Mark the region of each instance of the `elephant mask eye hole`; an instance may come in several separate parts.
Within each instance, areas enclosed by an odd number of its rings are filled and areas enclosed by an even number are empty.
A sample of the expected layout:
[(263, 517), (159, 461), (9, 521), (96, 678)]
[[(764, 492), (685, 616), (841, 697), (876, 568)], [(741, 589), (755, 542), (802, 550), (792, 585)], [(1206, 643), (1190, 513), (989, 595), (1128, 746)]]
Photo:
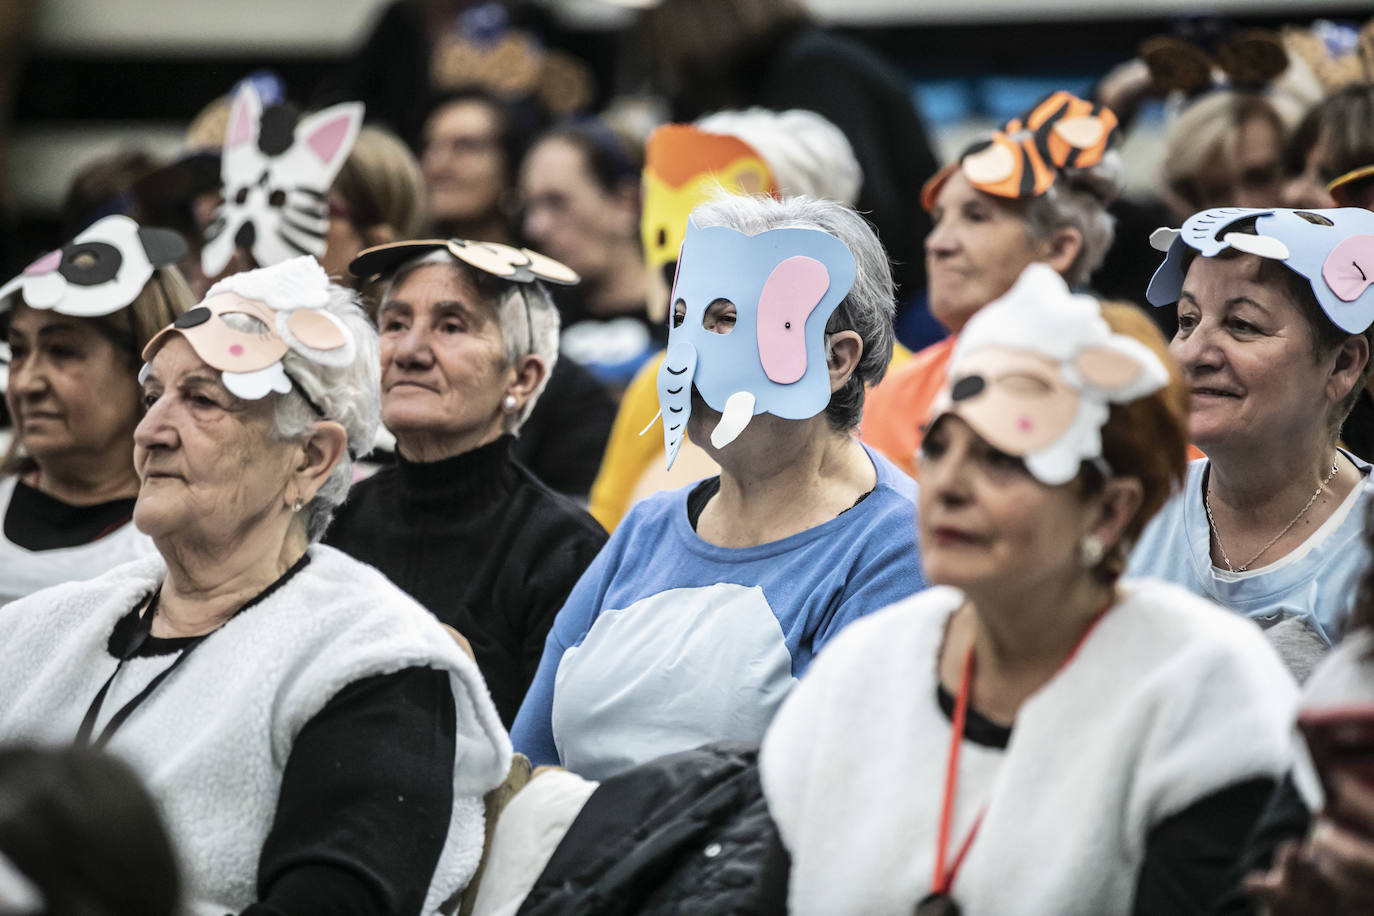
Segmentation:
[(678, 299), (674, 304), (672, 319), (672, 326), (677, 327), (681, 326), (685, 320), (686, 308), (684, 299)]
[(719, 298), (711, 303), (705, 311), (702, 321), (702, 327), (710, 332), (722, 335), (728, 335), (735, 328), (737, 311), (735, 305), (727, 299)]

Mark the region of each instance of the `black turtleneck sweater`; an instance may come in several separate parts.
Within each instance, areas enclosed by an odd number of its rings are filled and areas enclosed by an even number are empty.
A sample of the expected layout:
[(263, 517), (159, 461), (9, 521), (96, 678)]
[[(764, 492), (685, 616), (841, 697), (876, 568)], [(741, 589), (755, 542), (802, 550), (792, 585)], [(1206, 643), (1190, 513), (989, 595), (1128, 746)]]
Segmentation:
[(476, 450), (436, 462), (416, 463), (397, 455), (396, 464), (355, 485), (326, 535), (326, 542), (379, 569), (438, 617), (468, 639), (504, 724), (509, 728), (537, 668), (553, 618), (608, 536), (596, 521), (569, 498), (553, 492), (511, 457), (512, 437), (506, 436)]

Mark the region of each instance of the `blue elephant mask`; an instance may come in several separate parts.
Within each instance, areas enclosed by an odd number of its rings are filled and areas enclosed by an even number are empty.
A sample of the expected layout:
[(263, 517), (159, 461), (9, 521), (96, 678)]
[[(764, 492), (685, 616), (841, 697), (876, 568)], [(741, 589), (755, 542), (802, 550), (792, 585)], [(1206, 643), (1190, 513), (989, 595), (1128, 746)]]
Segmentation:
[[(1350, 334), (1362, 334), (1374, 321), (1374, 212), (1353, 208), (1300, 210), (1284, 209), (1217, 208), (1192, 215), (1180, 230), (1158, 229), (1150, 238), (1153, 246), (1168, 252), (1147, 288), (1147, 299), (1157, 307), (1178, 301), (1184, 281), (1183, 258), (1187, 247), (1207, 258), (1229, 248), (1278, 261), (1308, 280), (1318, 302), (1333, 323)], [(1233, 225), (1253, 218), (1256, 234), (1229, 231)]]
[[(723, 416), (711, 434), (712, 445), (720, 449), (735, 439), (758, 413), (768, 412), (785, 419), (804, 420), (823, 411), (831, 396), (824, 327), (855, 281), (856, 263), (844, 242), (821, 230), (784, 227), (749, 236), (728, 227), (701, 228), (689, 219), (678, 262), (678, 271), (671, 298), (675, 310), (680, 301), (685, 307), (685, 317), (670, 330), (666, 357), (658, 373), (657, 382), (668, 467), (672, 466), (687, 430), (693, 384), (707, 404)], [(723, 298), (736, 307), (736, 324), (727, 334), (718, 334), (702, 326), (709, 305)]]

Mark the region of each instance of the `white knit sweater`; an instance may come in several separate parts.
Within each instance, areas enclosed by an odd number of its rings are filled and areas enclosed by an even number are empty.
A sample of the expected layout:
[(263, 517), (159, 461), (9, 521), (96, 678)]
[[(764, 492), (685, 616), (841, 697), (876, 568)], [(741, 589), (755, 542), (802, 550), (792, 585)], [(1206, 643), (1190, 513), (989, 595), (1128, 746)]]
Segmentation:
[[(1290, 765), (1289, 731), (1297, 699), (1296, 687), (1257, 627), (1175, 586), (1140, 579), (1122, 584), (1124, 596), (1094, 629), (1072, 662), (1021, 706), (1005, 754), (965, 742), (950, 847), (958, 848), (985, 803), (986, 816), (952, 890), (966, 914), (1129, 914), (1150, 828), (1227, 785), (1258, 776), (1279, 777)], [(763, 742), (760, 765), (765, 796), (792, 860), (788, 907), (794, 915), (906, 915), (930, 890), (951, 723), (936, 704), (936, 665), (946, 621), (964, 597), (951, 588), (934, 588), (852, 624), (823, 651), (781, 709)]]
[[(256, 900), (256, 866), (274, 816), (282, 775), (295, 737), (335, 694), (354, 681), (415, 666), (448, 670), (455, 700), (457, 729), (453, 811), (449, 832), (426, 898), (424, 913), (431, 914), (470, 879), (480, 858), (483, 840), (482, 795), (505, 779), (511, 750), (479, 672), (431, 615), (376, 571), (329, 547), (311, 546), (311, 561), (278, 590), (213, 633), (116, 732), (106, 748), (134, 765), (157, 799), (182, 859), (193, 912), (209, 916), (239, 911)], [(71, 742), (94, 695), (117, 665), (105, 648), (114, 624), (151, 592), (167, 573), (160, 556), (125, 564), (94, 580), (56, 586), (0, 608), (0, 741)], [(126, 662), (102, 710), (102, 722), (168, 661), (164, 658), (136, 658)]]

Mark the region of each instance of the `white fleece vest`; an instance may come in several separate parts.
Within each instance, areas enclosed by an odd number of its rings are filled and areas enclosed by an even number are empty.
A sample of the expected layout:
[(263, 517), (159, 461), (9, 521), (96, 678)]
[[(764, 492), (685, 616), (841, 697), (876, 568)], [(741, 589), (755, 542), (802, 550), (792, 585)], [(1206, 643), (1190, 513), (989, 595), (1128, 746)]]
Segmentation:
[[(975, 759), (992, 751), (964, 742), (951, 846), (961, 844), (984, 803), (986, 815), (952, 892), (968, 916), (1129, 914), (1150, 828), (1202, 798), (1243, 779), (1280, 776), (1290, 764), (1289, 731), (1297, 700), (1296, 687), (1257, 627), (1175, 586), (1142, 579), (1122, 584), (1124, 596), (1100, 622), (1071, 663), (1023, 704), (999, 766)], [(936, 661), (947, 618), (964, 597), (951, 588), (934, 588), (850, 625), (824, 650), (781, 709), (762, 744), (761, 777), (770, 811), (791, 854), (789, 911), (800, 916), (908, 914), (929, 893), (951, 725), (936, 703)]]
[[(374, 570), (329, 547), (315, 545), (308, 565), (268, 598), (234, 618), (204, 641), (123, 725), (106, 747), (133, 765), (157, 799), (183, 863), (192, 911), (200, 916), (238, 912), (256, 900), (257, 861), (274, 816), (282, 774), (297, 733), (340, 689), (359, 679), (417, 666), (449, 671), (455, 701), (457, 730), (453, 810), (449, 832), (426, 898), (424, 914), (430, 914), (467, 883), (479, 862), (483, 841), (482, 795), (506, 778), (511, 748), (478, 670), (428, 612)], [(94, 695), (117, 665), (105, 648), (114, 623), (151, 592), (166, 574), (160, 556), (125, 564), (94, 580), (57, 586), (0, 608), (0, 739), (70, 743)], [(113, 703), (120, 680), (143, 683), (149, 670), (166, 668), (166, 657), (127, 661), (110, 694)]]
[[(11, 541), (0, 531), (0, 605), (61, 583), (95, 577), (132, 560), (153, 555), (155, 548), (150, 538), (140, 532), (130, 521), (99, 539), (85, 544), (37, 551), (27, 549)], [(18, 479), (12, 476), (0, 480), (0, 520), (8, 510)]]

